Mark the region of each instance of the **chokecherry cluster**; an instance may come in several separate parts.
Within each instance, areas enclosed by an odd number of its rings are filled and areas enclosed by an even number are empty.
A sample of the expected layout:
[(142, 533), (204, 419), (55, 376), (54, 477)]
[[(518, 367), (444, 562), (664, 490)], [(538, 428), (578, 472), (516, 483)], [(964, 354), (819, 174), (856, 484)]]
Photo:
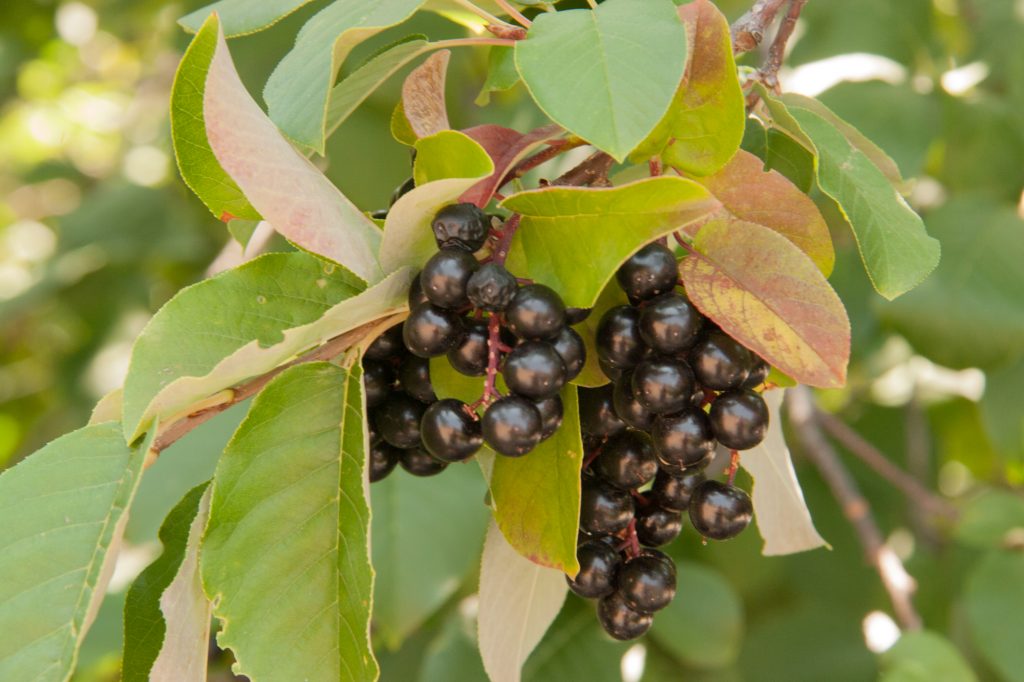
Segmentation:
[[(613, 384), (580, 392), (580, 416), (585, 448), (580, 515), (581, 540), (577, 550), (580, 572), (568, 584), (577, 595), (598, 600), (598, 617), (605, 630), (616, 639), (636, 639), (651, 627), (654, 613), (670, 604), (676, 592), (676, 571), (673, 561), (658, 549), (675, 539), (682, 530), (684, 513), (701, 537), (727, 541), (745, 529), (752, 519), (752, 503), (746, 492), (732, 484), (740, 451), (751, 448), (762, 441), (768, 425), (768, 409), (756, 388), (765, 383), (770, 367), (703, 316), (677, 288), (677, 261), (671, 250), (658, 242), (645, 246), (618, 269), (617, 280), (631, 303), (607, 310), (597, 327), (596, 344), (600, 365)], [(719, 444), (732, 451), (727, 483), (705, 477), (705, 469), (712, 460)]]

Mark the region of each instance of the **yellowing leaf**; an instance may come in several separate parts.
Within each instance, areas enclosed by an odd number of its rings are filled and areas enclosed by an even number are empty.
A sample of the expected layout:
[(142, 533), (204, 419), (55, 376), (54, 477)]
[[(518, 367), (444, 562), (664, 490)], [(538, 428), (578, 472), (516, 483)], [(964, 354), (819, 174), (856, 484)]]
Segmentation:
[(451, 51), (442, 50), (427, 58), (424, 62), (410, 73), (403, 83), (402, 92), (402, 103), (404, 114), (413, 132), (419, 137), (426, 137), (450, 128), (445, 102), (445, 77)]

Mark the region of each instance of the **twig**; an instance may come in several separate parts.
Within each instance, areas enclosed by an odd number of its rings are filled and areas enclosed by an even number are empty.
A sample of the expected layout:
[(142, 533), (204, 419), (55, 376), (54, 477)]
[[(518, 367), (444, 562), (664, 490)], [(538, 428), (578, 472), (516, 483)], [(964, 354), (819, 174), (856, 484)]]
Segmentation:
[(503, 177), (499, 185), (499, 189), (511, 181), (521, 177), (527, 172), (567, 151), (586, 144), (584, 140), (577, 138), (560, 140), (537, 153), (522, 160)]
[(568, 185), (579, 186), (605, 185), (607, 181), (607, 175), (614, 163), (614, 159), (606, 153), (600, 151), (589, 156), (585, 160), (550, 183), (555, 186), (564, 186)]
[(500, 37), (489, 38), (487, 37), (469, 37), (465, 38), (457, 38), (438, 41), (432, 44), (432, 49), (438, 49), (468, 46), (468, 47), (489, 45), (487, 46), (502, 46), (509, 47), (514, 46), (516, 41), (512, 39)]
[(899, 557), (884, 543), (882, 534), (872, 515), (870, 506), (836, 452), (824, 436), (817, 420), (809, 389), (802, 385), (788, 391), (786, 403), (790, 420), (803, 446), (804, 453), (815, 465), (830, 488), (844, 515), (853, 527), (867, 559), (878, 573), (891, 601), (897, 620), (904, 630), (919, 630), (923, 622), (912, 603), (912, 594), (915, 588), (915, 581), (906, 571)]
[(787, 44), (792, 34), (800, 14), (807, 0), (790, 0), (788, 12), (782, 20), (770, 47), (766, 61), (759, 71), (760, 81), (773, 90), (778, 90), (778, 73), (784, 59)]
[(511, 25), (491, 14), (482, 8), (476, 5), (470, 0), (452, 0), (458, 5), (472, 13), (486, 20), (488, 23), (496, 25)]
[(506, 0), (495, 0), (495, 3), (501, 7), (507, 14), (524, 27), (527, 28), (531, 27), (532, 22), (527, 18), (517, 9)]
[(763, 40), (765, 32), (772, 23), (781, 7), (787, 0), (757, 0), (750, 10), (740, 17), (731, 27), (734, 54), (738, 55), (756, 49)]

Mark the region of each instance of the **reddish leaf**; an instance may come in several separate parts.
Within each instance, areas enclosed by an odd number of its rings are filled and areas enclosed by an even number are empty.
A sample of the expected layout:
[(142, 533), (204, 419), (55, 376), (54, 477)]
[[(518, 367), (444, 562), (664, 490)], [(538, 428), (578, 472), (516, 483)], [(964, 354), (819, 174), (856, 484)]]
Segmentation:
[(423, 63), (411, 72), (403, 83), (402, 92), (402, 102), (404, 113), (413, 132), (419, 137), (425, 137), (450, 128), (447, 115), (445, 100), (445, 83), (446, 73), (451, 51), (442, 50), (427, 58)]
[(549, 125), (538, 128), (526, 134), (498, 125), (489, 124), (474, 127), (461, 131), (482, 146), (494, 162), (495, 170), (491, 176), (475, 185), (461, 197), (461, 201), (474, 203), (481, 207), (485, 206), (500, 186), (502, 178), (535, 149), (561, 135), (563, 131), (558, 125)]
[[(774, 170), (765, 173), (761, 159), (741, 149), (725, 167), (713, 175), (697, 179), (722, 203), (724, 210), (741, 220), (757, 223), (770, 228), (783, 235), (810, 257), (826, 276), (831, 273), (835, 258), (831, 237), (826, 223), (814, 202), (785, 177)], [(700, 222), (686, 228), (690, 234), (696, 234), (701, 226)]]
[(702, 312), (720, 325), (722, 329), (779, 369), (801, 383), (822, 387), (839, 387), (845, 383), (850, 346), (850, 325), (843, 305), (813, 261), (784, 237), (770, 229), (754, 223), (718, 219), (710, 222), (699, 231), (693, 244), (697, 251), (681, 261), (680, 271), (688, 296)]

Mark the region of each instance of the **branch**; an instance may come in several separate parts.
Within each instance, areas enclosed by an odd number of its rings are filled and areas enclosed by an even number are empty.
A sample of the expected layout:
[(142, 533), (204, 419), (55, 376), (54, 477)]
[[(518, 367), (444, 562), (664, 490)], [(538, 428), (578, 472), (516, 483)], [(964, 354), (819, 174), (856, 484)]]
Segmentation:
[(781, 67), (785, 54), (787, 44), (792, 34), (800, 14), (807, 0), (790, 0), (790, 6), (777, 31), (774, 39), (769, 49), (768, 56), (764, 64), (759, 71), (759, 77), (766, 86), (773, 90), (778, 90), (778, 72)]
[(740, 17), (731, 27), (734, 54), (738, 55), (756, 49), (762, 41), (766, 30), (772, 23), (781, 7), (787, 0), (757, 0), (750, 10)]
[(496, 3), (512, 18), (519, 23), (525, 28), (529, 28), (532, 22), (514, 7), (511, 3), (506, 0), (495, 0)]
[(899, 557), (884, 544), (882, 534), (871, 512), (870, 507), (853, 478), (821, 431), (809, 389), (802, 385), (788, 391), (786, 403), (790, 421), (802, 443), (805, 454), (815, 465), (828, 485), (847, 519), (853, 527), (868, 561), (877, 571), (888, 594), (898, 621), (904, 630), (920, 630), (923, 621), (912, 604), (912, 594), (916, 586), (914, 580), (906, 571)]
[(598, 151), (588, 157), (582, 162), (550, 183), (554, 186), (591, 186), (595, 185), (604, 186), (608, 183), (607, 175), (614, 163), (614, 159), (606, 153)]

